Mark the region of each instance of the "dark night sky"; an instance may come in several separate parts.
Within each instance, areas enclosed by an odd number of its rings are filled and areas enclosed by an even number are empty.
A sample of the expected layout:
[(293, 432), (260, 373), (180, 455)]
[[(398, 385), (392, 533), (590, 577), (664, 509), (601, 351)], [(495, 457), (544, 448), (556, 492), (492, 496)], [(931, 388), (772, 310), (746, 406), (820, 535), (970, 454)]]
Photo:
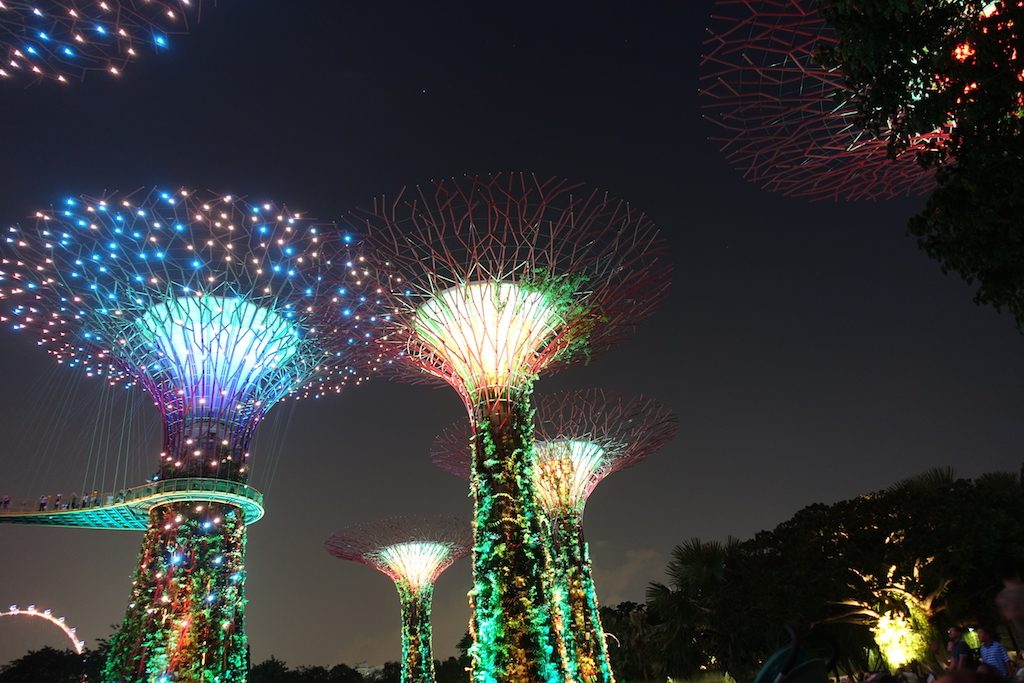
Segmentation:
[[(972, 304), (970, 288), (923, 256), (903, 228), (921, 200), (867, 204), (808, 203), (767, 194), (744, 182), (719, 156), (698, 110), (696, 71), (710, 0), (663, 2), (465, 3), (223, 0), (163, 57), (149, 56), (114, 83), (100, 73), (73, 87), (0, 87), (0, 218), (13, 223), (66, 194), (182, 185), (276, 199), (326, 220), (400, 185), (467, 172), (527, 170), (588, 181), (644, 208), (672, 239), (676, 271), (669, 302), (632, 340), (590, 364), (540, 382), (538, 391), (593, 385), (654, 396), (675, 408), (683, 425), (678, 440), (644, 464), (603, 482), (591, 500), (586, 523), (603, 603), (642, 598), (647, 581), (659, 579), (671, 546), (687, 538), (745, 537), (775, 525), (806, 504), (853, 496), (937, 465), (953, 465), (964, 475), (1021, 466), (1024, 347), (1009, 318)], [(433, 435), (463, 411), (453, 391), (378, 382), (333, 400), (281, 407), (284, 447), (276, 477), (255, 478), (267, 491), (268, 515), (249, 532), (249, 631), (255, 662), (274, 654), (293, 664), (376, 663), (399, 656), (397, 599), (388, 579), (364, 567), (337, 561), (321, 550), (322, 540), (340, 525), (394, 513), (470, 510), (463, 482), (432, 467), (427, 456)], [(140, 534), (0, 526), (0, 604), (36, 602), (67, 615), (91, 644), (122, 617)], [(79, 489), (97, 405), (95, 385), (81, 384), (76, 419), (56, 419), (59, 402), (43, 384), (73, 380), (23, 337), (5, 332), (0, 337), (0, 493), (28, 497)], [(469, 565), (463, 560), (440, 579), (434, 605), (437, 653), (451, 654), (468, 618)], [(0, 622), (0, 663), (60, 639), (44, 627)], [(155, 467), (158, 436), (128, 455), (139, 472)]]

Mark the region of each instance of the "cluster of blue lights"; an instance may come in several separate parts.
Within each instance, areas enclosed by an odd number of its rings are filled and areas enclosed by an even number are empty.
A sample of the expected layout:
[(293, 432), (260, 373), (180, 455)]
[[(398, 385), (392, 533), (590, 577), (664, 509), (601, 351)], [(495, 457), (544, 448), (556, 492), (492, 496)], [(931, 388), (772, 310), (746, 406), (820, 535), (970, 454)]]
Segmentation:
[(89, 375), (108, 377), (111, 383), (142, 383), (161, 405), (183, 395), (210, 412), (215, 404), (226, 411), (257, 406), (256, 419), (288, 392), (317, 397), (365, 379), (367, 369), (347, 349), (373, 341), (378, 315), (367, 309), (380, 303), (337, 283), (348, 271), (335, 272), (324, 252), (327, 242), (352, 243), (352, 236), (335, 233), (270, 203), (250, 204), (238, 198), (159, 189), (144, 196), (99, 200), (68, 196), (56, 210), (37, 211), (35, 229), (9, 228), (0, 249), (6, 257), (0, 282), (0, 299), (8, 299), (11, 326), (38, 334), (40, 344), (65, 365), (84, 368)]
[(198, 16), (202, 0), (110, 0), (86, 3), (46, 3), (45, 11), (36, 4), (22, 0), (8, 0), (0, 3), (0, 41), (0, 50), (5, 58), (0, 65), (0, 80), (53, 80), (64, 83), (81, 78), (87, 71), (98, 70), (119, 77), (126, 65), (146, 50), (164, 50), (170, 46), (172, 34), (187, 32), (189, 18)]

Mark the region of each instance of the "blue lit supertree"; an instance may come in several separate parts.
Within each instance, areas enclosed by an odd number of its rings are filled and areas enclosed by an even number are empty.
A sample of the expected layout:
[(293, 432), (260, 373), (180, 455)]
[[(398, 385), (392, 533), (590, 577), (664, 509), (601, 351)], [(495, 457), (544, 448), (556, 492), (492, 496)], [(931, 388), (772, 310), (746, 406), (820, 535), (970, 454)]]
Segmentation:
[(363, 316), (342, 316), (339, 310), (351, 306), (340, 288), (324, 285), (322, 245), (333, 233), (280, 207), (181, 190), (113, 199), (68, 199), (61, 207), (38, 212), (34, 228), (8, 227), (0, 241), (0, 301), (6, 310), (0, 320), (30, 335), (59, 362), (105, 378), (111, 385), (142, 385), (163, 415), (163, 445), (158, 472), (149, 486), (163, 496), (151, 509), (125, 621), (112, 640), (104, 681), (243, 681), (247, 668), (244, 623), (244, 556), (249, 448), (254, 431), (273, 404), (329, 373), (334, 387), (363, 380), (353, 362)]
[(121, 75), (126, 65), (146, 51), (160, 51), (169, 47), (172, 35), (187, 32), (189, 20), (198, 16), (202, 0), (98, 0), (91, 2), (60, 2), (53, 0), (0, 0), (0, 79), (25, 81), (52, 80), (64, 83), (80, 79), (89, 71), (104, 71), (113, 76)]
[(395, 517), (374, 522), (347, 527), (325, 541), (325, 549), (336, 558), (362, 563), (383, 573), (393, 580), (399, 593), (402, 621), (402, 683), (434, 683), (434, 659), (432, 653), (432, 630), (430, 616), (434, 584), (438, 577), (455, 562), (469, 555), (472, 547), (472, 533), (468, 523), (451, 517), (431, 518)]

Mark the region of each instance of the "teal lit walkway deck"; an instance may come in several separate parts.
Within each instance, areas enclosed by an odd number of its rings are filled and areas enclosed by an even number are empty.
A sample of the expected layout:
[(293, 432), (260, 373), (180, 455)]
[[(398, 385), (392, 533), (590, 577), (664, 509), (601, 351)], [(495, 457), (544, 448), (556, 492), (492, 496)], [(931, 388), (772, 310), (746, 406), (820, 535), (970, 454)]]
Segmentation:
[(183, 478), (153, 482), (126, 490), (111, 504), (64, 510), (30, 511), (0, 511), (0, 523), (38, 525), (77, 528), (124, 530), (144, 530), (147, 525), (149, 511), (155, 507), (176, 502), (213, 502), (237, 506), (242, 509), (247, 524), (253, 524), (264, 515), (263, 494), (248, 485), (225, 480), (202, 478)]

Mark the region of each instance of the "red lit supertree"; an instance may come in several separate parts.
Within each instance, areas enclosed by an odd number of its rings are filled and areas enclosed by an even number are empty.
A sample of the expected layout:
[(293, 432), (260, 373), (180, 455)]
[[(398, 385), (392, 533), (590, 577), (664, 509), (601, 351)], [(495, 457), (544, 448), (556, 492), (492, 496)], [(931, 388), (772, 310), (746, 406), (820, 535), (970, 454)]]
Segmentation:
[[(628, 397), (601, 390), (591, 389), (544, 396), (537, 398), (535, 449), (537, 465), (535, 471), (536, 497), (549, 525), (552, 562), (556, 578), (555, 606), (562, 619), (564, 643), (572, 649), (579, 679), (588, 683), (613, 681), (593, 580), (588, 546), (583, 535), (583, 515), (586, 502), (599, 483), (609, 475), (638, 463), (670, 441), (678, 430), (677, 420), (670, 410), (655, 401), (641, 397)], [(464, 479), (470, 476), (471, 454), (466, 426), (459, 424), (448, 429), (435, 440), (432, 456), (438, 466)]]
[(108, 0), (89, 2), (64, 2), (29, 0), (0, 0), (0, 80), (30, 81), (49, 80), (65, 83), (83, 78), (88, 71), (104, 71), (113, 76), (120, 76), (126, 66), (146, 51), (162, 51), (169, 48), (172, 35), (187, 32), (190, 18), (198, 18), (202, 0)]
[(845, 89), (843, 72), (822, 67), (815, 59), (817, 49), (837, 43), (837, 35), (818, 12), (815, 0), (716, 0), (713, 21), (702, 61), (701, 94), (710, 119), (722, 129), (722, 152), (749, 180), (770, 191), (815, 199), (877, 199), (922, 194), (935, 187), (934, 171), (918, 164), (916, 152), (929, 148), (928, 141), (943, 135), (940, 131), (924, 134), (896, 159), (888, 158), (886, 140), (858, 127), (855, 101), (840, 95)]
[(472, 547), (472, 536), (468, 523), (451, 517), (431, 519), (397, 517), (348, 527), (327, 539), (325, 549), (332, 555), (341, 559), (362, 563), (383, 573), (394, 581), (400, 597), (402, 620), (402, 683), (433, 683), (435, 679), (431, 640), (432, 634), (430, 615), (434, 583), (439, 576), (455, 562), (469, 555)]
[(550, 613), (551, 584), (541, 515), (534, 494), (533, 420), (532, 387), (536, 377), (608, 347), (652, 311), (665, 294), (671, 277), (666, 244), (646, 215), (605, 194), (564, 180), (515, 173), (444, 180), (376, 200), (370, 210), (354, 215), (356, 233), (366, 234), (372, 261), (353, 265), (379, 281), (379, 295), (388, 311), (381, 330), (381, 364), (414, 381), (442, 380), (462, 396), (473, 427), (472, 493), (475, 501), (472, 645), (473, 681), (563, 681), (573, 673)]

